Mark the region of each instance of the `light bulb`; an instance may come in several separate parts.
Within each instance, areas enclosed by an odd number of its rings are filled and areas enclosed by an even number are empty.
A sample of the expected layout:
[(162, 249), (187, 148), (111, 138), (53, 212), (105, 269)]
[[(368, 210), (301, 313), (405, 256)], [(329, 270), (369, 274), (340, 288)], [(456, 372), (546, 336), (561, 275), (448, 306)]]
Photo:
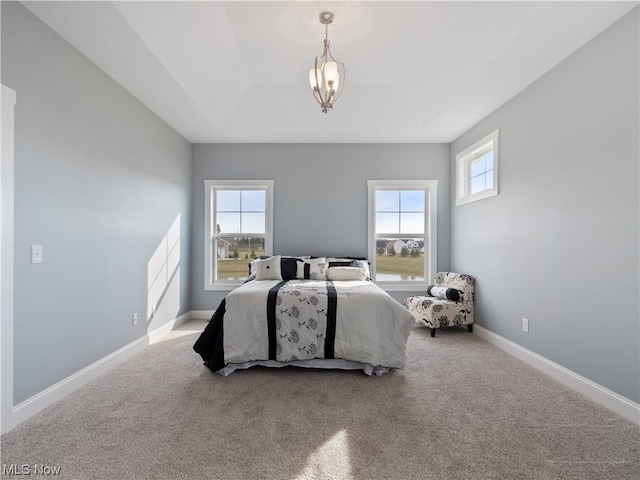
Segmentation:
[(325, 80), (326, 78), (327, 83), (331, 81), (335, 82), (339, 79), (338, 70), (338, 66), (336, 62), (330, 61), (324, 65)]
[(340, 81), (339, 74), (336, 74), (334, 81), (332, 86), (333, 90), (337, 92), (339, 84), (339, 79)]
[[(317, 87), (320, 88), (322, 84), (322, 74), (320, 69), (311, 68), (309, 72), (309, 80), (311, 88), (314, 89)], [(317, 77), (316, 76), (316, 69), (317, 71)], [(316, 83), (316, 77), (317, 81)]]

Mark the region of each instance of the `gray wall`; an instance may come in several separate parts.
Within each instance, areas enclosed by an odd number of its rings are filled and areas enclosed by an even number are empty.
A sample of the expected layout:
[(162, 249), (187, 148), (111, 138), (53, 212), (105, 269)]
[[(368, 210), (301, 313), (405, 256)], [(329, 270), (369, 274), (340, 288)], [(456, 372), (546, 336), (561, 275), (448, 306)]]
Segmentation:
[[(195, 310), (211, 310), (217, 307), (225, 293), (221, 292), (204, 291), (204, 179), (274, 179), (274, 254), (348, 255), (367, 256), (367, 179), (438, 179), (438, 269), (447, 269), (449, 265), (449, 146), (444, 144), (200, 144), (193, 146), (192, 199), (193, 210), (192, 277), (192, 305)], [(393, 291), (392, 296), (401, 300), (407, 293)]]
[[(500, 195), (456, 208), (453, 193), (451, 267), (477, 276), (477, 320), (480, 325), (638, 403), (639, 399), (640, 360), (639, 263), (639, 60), (638, 7), (453, 143), (451, 150), (452, 176), (455, 172), (454, 155), (496, 128), (500, 128)], [(530, 319), (530, 333), (521, 332), (521, 317)]]
[[(15, 274), (14, 399), (17, 404), (140, 337), (153, 328), (191, 309), (189, 294), (190, 144), (17, 2), (2, 2), (2, 82), (17, 91), (15, 154)], [(177, 217), (181, 219), (181, 246), (175, 253), (170, 266), (171, 281), (154, 285), (156, 298), (161, 298), (156, 318), (146, 323), (149, 281), (149, 262)], [(44, 245), (44, 264), (30, 264), (30, 245)], [(131, 316), (136, 311), (140, 318), (137, 328), (132, 326)], [(151, 266), (156, 271), (163, 254), (157, 254)]]

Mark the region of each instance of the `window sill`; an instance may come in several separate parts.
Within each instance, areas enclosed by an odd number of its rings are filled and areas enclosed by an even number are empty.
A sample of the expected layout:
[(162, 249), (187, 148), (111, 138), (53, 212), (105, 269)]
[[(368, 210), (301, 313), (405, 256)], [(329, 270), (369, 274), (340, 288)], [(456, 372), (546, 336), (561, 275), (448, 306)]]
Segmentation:
[(456, 202), (456, 206), (458, 206), (466, 204), (488, 198), (498, 195), (497, 187), (493, 187), (495, 188), (485, 190), (472, 195), (464, 196), (466, 197), (457, 198)]
[[(402, 291), (411, 292), (416, 291), (421, 292), (425, 292), (430, 283), (419, 283), (411, 282), (413, 283), (390, 282), (373, 282), (385, 291)], [(244, 284), (244, 282), (237, 283), (211, 284), (205, 286), (205, 291), (224, 291), (229, 292)]]
[(237, 283), (228, 283), (206, 284), (204, 290), (207, 291), (225, 291), (229, 292), (241, 286), (245, 282), (239, 282)]
[(392, 282), (373, 282), (381, 288), (386, 291), (401, 291), (414, 292), (412, 291), (426, 292), (427, 287), (431, 284), (427, 283), (418, 283), (414, 282), (410, 283)]

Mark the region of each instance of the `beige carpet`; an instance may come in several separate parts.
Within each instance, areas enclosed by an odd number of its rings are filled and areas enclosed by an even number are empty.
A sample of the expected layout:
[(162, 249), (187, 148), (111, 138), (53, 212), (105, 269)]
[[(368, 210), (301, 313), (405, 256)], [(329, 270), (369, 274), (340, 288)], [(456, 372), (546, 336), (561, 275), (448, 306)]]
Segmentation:
[[(207, 370), (191, 347), (205, 322), (190, 321), (179, 330), (2, 436), (2, 464), (60, 467), (58, 478), (73, 479), (389, 479), (617, 479), (639, 479), (640, 428), (576, 393), (462, 329), (441, 330), (433, 340), (425, 327), (415, 327), (409, 338), (407, 368), (381, 377), (367, 377), (360, 372), (255, 368), (223, 378)], [(14, 478), (45, 478), (41, 474)]]

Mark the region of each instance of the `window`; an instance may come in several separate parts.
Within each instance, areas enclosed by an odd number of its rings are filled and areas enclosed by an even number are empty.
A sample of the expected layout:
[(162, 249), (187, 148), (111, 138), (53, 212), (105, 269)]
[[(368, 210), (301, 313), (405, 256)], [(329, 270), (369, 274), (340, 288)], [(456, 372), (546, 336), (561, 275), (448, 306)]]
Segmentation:
[(369, 242), (368, 255), (371, 262), (372, 279), (387, 290), (420, 290), (425, 288), (436, 273), (437, 201), (437, 180), (424, 180), (388, 181), (372, 180), (368, 182), (369, 198)]
[(205, 290), (229, 290), (245, 281), (248, 276), (248, 264), (251, 259), (272, 253), (273, 201), (273, 180), (239, 181), (225, 181), (205, 180), (206, 202), (205, 247)]
[(456, 155), (456, 175), (457, 179), (456, 192), (456, 206), (493, 196), (498, 195), (498, 139), (499, 131), (497, 130)]

